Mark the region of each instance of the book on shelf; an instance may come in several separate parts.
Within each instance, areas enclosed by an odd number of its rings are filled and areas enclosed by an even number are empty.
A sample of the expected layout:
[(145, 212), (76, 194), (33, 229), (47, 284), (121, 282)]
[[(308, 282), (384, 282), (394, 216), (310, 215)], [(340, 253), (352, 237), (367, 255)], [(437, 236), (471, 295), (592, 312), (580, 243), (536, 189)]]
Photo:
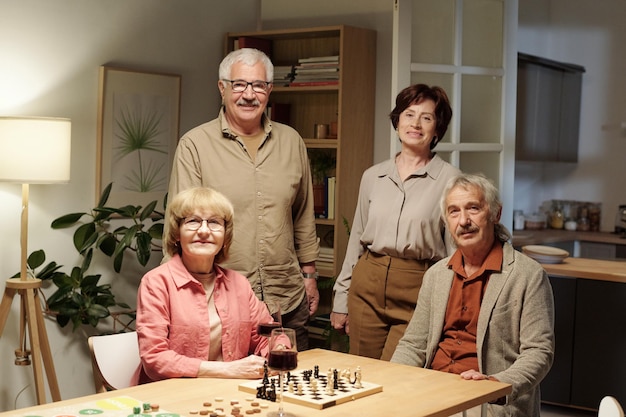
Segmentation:
[(316, 81), (294, 81), (289, 84), (289, 86), (294, 87), (318, 86), (326, 86), (337, 85), (339, 84), (339, 80), (320, 80)]
[(336, 177), (326, 177), (326, 195), (327, 193), (326, 202), (326, 210), (327, 219), (334, 219), (335, 215), (335, 199), (336, 181)]
[(334, 55), (330, 56), (322, 56), (312, 57), (302, 58), (298, 59), (298, 63), (307, 63), (328, 62), (339, 62), (339, 55)]
[(268, 39), (246, 36), (241, 36), (236, 39), (235, 38), (234, 47), (235, 50), (243, 48), (252, 48), (257, 49), (265, 53), (269, 57), (271, 58), (272, 46), (272, 41)]
[(295, 75), (306, 74), (332, 73), (335, 73), (339, 71), (339, 68), (336, 67), (332, 68), (298, 68), (296, 67), (295, 71)]
[(266, 115), (272, 120), (284, 124), (290, 124), (290, 112), (291, 108), (289, 103), (284, 103), (270, 102), (266, 108)]

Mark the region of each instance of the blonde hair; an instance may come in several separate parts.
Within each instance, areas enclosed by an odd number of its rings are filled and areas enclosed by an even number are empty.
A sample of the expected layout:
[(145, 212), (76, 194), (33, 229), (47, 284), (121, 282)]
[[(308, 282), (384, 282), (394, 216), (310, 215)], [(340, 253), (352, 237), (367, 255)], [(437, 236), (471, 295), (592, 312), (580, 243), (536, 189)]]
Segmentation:
[(206, 187), (194, 187), (183, 191), (177, 194), (168, 205), (169, 216), (166, 220), (168, 223), (168, 232), (164, 242), (166, 251), (169, 256), (182, 253), (178, 243), (180, 239), (180, 227), (183, 220), (200, 208), (210, 210), (218, 217), (224, 219), (224, 245), (215, 258), (215, 263), (221, 263), (227, 259), (230, 247), (233, 237), (233, 224), (234, 210), (230, 201), (221, 193), (213, 189)]

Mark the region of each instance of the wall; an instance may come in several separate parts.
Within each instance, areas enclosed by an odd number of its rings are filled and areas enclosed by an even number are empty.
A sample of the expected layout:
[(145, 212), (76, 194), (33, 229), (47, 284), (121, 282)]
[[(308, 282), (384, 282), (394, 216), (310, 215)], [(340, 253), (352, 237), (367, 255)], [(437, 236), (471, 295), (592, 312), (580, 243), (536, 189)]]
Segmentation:
[(579, 160), (577, 164), (542, 164), (516, 163), (515, 188), (515, 208), (529, 212), (536, 211), (543, 201), (553, 199), (603, 202), (601, 231), (613, 231), (615, 214), (619, 204), (626, 204), (626, 189), (623, 177), (625, 172), (623, 161), (626, 149), (626, 99), (623, 73), (626, 66), (626, 56), (623, 52), (623, 46), (626, 42), (626, 32), (623, 27), (623, 18), (626, 14), (626, 3), (620, 0), (606, 0), (599, 2), (589, 2), (581, 0), (519, 0), (519, 25), (518, 42), (520, 51), (560, 61), (584, 65), (580, 129)]
[[(217, 69), (223, 50), (223, 36), (226, 31), (253, 30), (258, 26), (258, 0), (239, 0), (235, 3), (197, 0), (54, 0), (0, 0), (0, 114), (67, 117), (72, 119), (71, 183), (63, 185), (32, 185), (30, 192), (29, 251), (44, 249), (50, 259), (67, 266), (66, 271), (78, 261), (71, 239), (72, 230), (57, 231), (50, 228), (51, 221), (62, 214), (89, 210), (95, 203), (96, 119), (97, 111), (98, 67), (104, 64), (115, 64), (141, 69), (182, 74), (181, 133), (216, 116), (218, 110)], [(63, 399), (93, 393), (92, 373), (85, 338), (92, 332), (89, 328), (74, 333), (68, 328), (61, 329), (51, 320), (46, 320), (47, 330)], [(19, 302), (15, 299), (0, 342), (0, 411), (36, 404), (31, 367), (14, 367), (14, 351), (18, 346)], [(0, 229), (2, 233), (0, 244), (0, 275), (7, 278), (19, 271), (19, 222), (22, 188), (17, 184), (0, 184)], [(93, 273), (103, 273), (103, 281), (111, 281), (120, 299), (134, 306), (137, 283), (144, 272), (139, 268), (126, 268), (122, 276), (116, 276), (99, 260), (94, 260)], [(49, 295), (52, 291), (45, 287), (44, 292)]]

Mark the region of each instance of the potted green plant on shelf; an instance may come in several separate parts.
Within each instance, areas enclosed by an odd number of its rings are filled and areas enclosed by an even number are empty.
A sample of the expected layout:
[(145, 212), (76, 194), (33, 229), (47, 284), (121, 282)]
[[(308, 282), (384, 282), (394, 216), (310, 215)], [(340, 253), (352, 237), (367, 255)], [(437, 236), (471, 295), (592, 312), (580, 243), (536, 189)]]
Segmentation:
[(310, 162), (313, 187), (314, 203), (315, 216), (323, 216), (326, 208), (326, 186), (325, 182), (327, 177), (331, 175), (335, 168), (336, 163), (336, 159), (331, 150), (319, 149), (310, 149), (308, 153)]
[[(28, 256), (29, 273), (39, 279), (51, 281), (58, 288), (47, 300), (47, 314), (54, 315), (61, 328), (72, 322), (74, 331), (83, 324), (95, 327), (104, 319), (112, 315), (112, 308), (119, 307), (132, 323), (134, 313), (127, 304), (117, 302), (109, 284), (99, 284), (101, 274), (87, 274), (96, 249), (112, 259), (114, 270), (119, 273), (122, 267), (125, 253), (132, 252), (141, 266), (146, 266), (153, 251), (161, 252), (160, 242), (163, 231), (164, 207), (162, 212), (156, 210), (157, 201), (150, 202), (146, 207), (129, 205), (121, 207), (110, 207), (106, 205), (113, 184), (109, 184), (103, 191), (97, 205), (89, 212), (72, 213), (61, 216), (53, 221), (51, 227), (55, 230), (79, 225), (74, 232), (73, 239), (74, 247), (82, 257), (82, 265), (73, 267), (70, 274), (61, 271), (62, 266), (53, 261), (44, 266), (46, 256), (43, 250), (35, 251)], [(112, 230), (112, 221), (123, 218), (130, 222), (130, 226), (123, 225)]]

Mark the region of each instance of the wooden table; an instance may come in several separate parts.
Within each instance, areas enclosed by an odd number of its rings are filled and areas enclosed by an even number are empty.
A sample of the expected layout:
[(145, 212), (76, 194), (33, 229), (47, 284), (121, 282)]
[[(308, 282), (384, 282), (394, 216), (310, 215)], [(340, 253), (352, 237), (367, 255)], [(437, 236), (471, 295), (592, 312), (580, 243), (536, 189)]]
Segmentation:
[(562, 263), (554, 264), (542, 264), (542, 266), (550, 276), (592, 279), (593, 280), (608, 281), (626, 283), (626, 262), (590, 259), (584, 258), (578, 258), (568, 257)]
[[(332, 368), (344, 369), (362, 367), (362, 380), (382, 385), (383, 391), (369, 396), (321, 410), (285, 402), (284, 409), (300, 417), (317, 416), (331, 417), (352, 415), (361, 417), (400, 416), (448, 416), (507, 395), (511, 392), (511, 385), (503, 383), (488, 381), (465, 381), (457, 375), (403, 365), (321, 349), (315, 349), (299, 353), (298, 369), (311, 369), (318, 364), (321, 370)], [(172, 379), (100, 394), (93, 395), (1, 413), (0, 417), (17, 416), (52, 416), (55, 409), (112, 397), (129, 396), (143, 402), (158, 403), (163, 410), (188, 416), (190, 411), (201, 409), (203, 402), (222, 397), (229, 413), (229, 400), (238, 399), (242, 402), (251, 395), (237, 390), (243, 380), (202, 378), (198, 379)], [(277, 410), (277, 404), (272, 403), (268, 410)], [(264, 411), (257, 415), (264, 416), (268, 413)]]

